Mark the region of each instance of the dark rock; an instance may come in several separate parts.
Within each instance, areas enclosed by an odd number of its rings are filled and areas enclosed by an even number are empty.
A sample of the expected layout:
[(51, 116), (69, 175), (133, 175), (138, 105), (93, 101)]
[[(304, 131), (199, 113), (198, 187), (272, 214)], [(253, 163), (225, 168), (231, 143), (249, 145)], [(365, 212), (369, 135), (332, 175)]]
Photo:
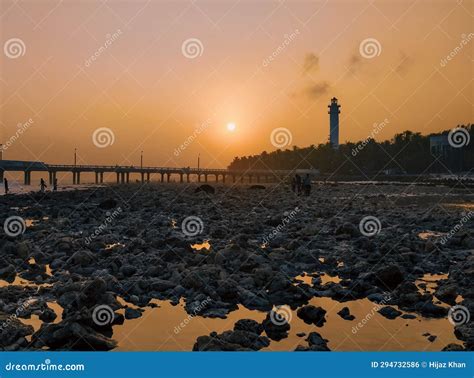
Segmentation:
[(4, 280), (10, 283), (13, 282), (16, 276), (16, 271), (14, 266), (10, 264), (11, 265), (9, 265), (2, 269), (0, 269), (0, 279)]
[(460, 345), (452, 343), (450, 343), (441, 350), (444, 351), (462, 351), (465, 349)]
[(52, 310), (53, 309), (47, 308), (39, 315), (39, 319), (43, 321), (44, 322), (49, 323), (53, 321), (57, 318), (57, 314)]
[(204, 184), (199, 186), (195, 189), (195, 193), (202, 192), (204, 192), (208, 194), (215, 194), (215, 188), (210, 185), (206, 184)]
[(217, 334), (216, 332), (212, 332), (209, 336), (202, 336), (198, 337), (196, 342), (193, 347), (193, 351), (247, 351), (258, 350), (267, 346), (271, 343), (267, 337), (261, 336), (255, 333), (241, 330), (235, 330), (233, 331), (226, 331), (221, 334)]
[(261, 185), (251, 185), (249, 188), (249, 190), (262, 190), (266, 189), (265, 186)]
[(327, 345), (327, 340), (322, 338), (320, 334), (316, 332), (311, 332), (306, 340), (308, 341), (310, 351), (330, 351), (330, 350)]
[(404, 314), (400, 316), (402, 317), (400, 318), (407, 319), (416, 319), (416, 315), (410, 314)]
[(112, 209), (116, 207), (118, 203), (117, 202), (115, 199), (106, 199), (99, 204), (98, 207), (104, 210), (108, 210)]
[(428, 339), (430, 342), (434, 342), (434, 340), (438, 337), (434, 335), (430, 335), (429, 337), (428, 335)]
[(393, 290), (404, 280), (404, 276), (400, 269), (397, 265), (390, 265), (381, 268), (375, 272), (375, 276), (376, 284), (380, 287), (384, 289), (388, 289)]
[(314, 324), (318, 327), (322, 327), (326, 321), (325, 317), (326, 311), (320, 307), (316, 307), (312, 305), (307, 305), (298, 309), (297, 316), (301, 318), (305, 323), (310, 324)]
[(338, 313), (339, 316), (344, 319), (349, 321), (355, 319), (355, 316), (351, 315), (348, 307), (343, 307)]
[(133, 319), (138, 318), (142, 316), (142, 312), (141, 310), (128, 307), (125, 310), (125, 319)]
[(251, 319), (242, 319), (237, 321), (234, 325), (234, 330), (239, 330), (251, 332), (260, 335), (263, 331), (264, 330), (263, 325)]
[(137, 272), (137, 268), (135, 266), (129, 265), (123, 265), (120, 269), (120, 271), (124, 276), (129, 277), (133, 275)]
[(385, 306), (387, 307), (384, 307), (377, 311), (381, 314), (381, 315), (389, 319), (394, 319), (402, 314), (403, 313), (394, 308), (390, 306)]
[(273, 340), (278, 341), (284, 338), (288, 337), (288, 332), (290, 329), (290, 325), (287, 320), (287, 319), (282, 316), (279, 312), (273, 310), (268, 313), (266, 317), (262, 323), (264, 329), (268, 337)]

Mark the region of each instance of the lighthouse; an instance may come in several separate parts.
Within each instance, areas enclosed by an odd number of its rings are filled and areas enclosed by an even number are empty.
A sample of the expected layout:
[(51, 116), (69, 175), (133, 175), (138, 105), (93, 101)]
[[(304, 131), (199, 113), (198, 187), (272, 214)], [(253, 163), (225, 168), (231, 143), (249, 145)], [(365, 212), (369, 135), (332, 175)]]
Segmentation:
[(340, 106), (336, 97), (332, 97), (330, 105), (328, 105), (329, 110), (328, 113), (330, 116), (330, 132), (329, 141), (332, 147), (336, 149), (339, 147), (339, 119), (340, 109), (339, 111)]

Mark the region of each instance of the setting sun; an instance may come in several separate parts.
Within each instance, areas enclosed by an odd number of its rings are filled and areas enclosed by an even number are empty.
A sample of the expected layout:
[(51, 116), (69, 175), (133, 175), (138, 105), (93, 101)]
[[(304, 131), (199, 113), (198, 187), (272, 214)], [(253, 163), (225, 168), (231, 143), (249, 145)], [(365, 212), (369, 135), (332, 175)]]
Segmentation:
[(236, 124), (232, 122), (230, 123), (228, 123), (227, 126), (227, 130), (230, 131), (235, 131), (236, 127)]

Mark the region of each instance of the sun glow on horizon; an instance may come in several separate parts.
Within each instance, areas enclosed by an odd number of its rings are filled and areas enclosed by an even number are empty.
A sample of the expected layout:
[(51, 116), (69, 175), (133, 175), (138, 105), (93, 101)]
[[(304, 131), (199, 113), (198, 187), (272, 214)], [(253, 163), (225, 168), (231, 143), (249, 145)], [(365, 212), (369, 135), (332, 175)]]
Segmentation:
[(231, 122), (227, 124), (227, 130), (232, 132), (235, 131), (236, 127), (236, 124), (233, 122)]

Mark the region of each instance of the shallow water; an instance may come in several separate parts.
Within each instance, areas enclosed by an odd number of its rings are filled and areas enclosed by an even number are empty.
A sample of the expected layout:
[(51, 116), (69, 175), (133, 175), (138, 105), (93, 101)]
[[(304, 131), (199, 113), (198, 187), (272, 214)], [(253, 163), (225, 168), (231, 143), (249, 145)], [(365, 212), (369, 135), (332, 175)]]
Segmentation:
[[(322, 328), (306, 324), (296, 315), (296, 311), (291, 311), (289, 337), (277, 342), (271, 341), (270, 346), (264, 349), (270, 351), (290, 351), (295, 349), (298, 344), (307, 345), (303, 338), (299, 337), (295, 334), (302, 332), (308, 333), (316, 331), (329, 341), (328, 345), (331, 350), (361, 350), (382, 351), (399, 350), (438, 351), (450, 343), (462, 344), (454, 335), (452, 326), (448, 319), (427, 319), (418, 317), (414, 319), (398, 319), (390, 320), (377, 313), (378, 305), (366, 299), (340, 303), (329, 298), (313, 298), (309, 303), (316, 306), (321, 306), (327, 311), (326, 322)], [(113, 337), (118, 343), (118, 350), (147, 350), (154, 351), (165, 350), (172, 351), (191, 350), (198, 336), (207, 335), (214, 330), (218, 333), (232, 329), (237, 320), (247, 318), (262, 322), (267, 313), (241, 307), (228, 315), (227, 319), (192, 317), (185, 312), (183, 302), (174, 307), (167, 301), (153, 301), (161, 307), (146, 309), (141, 318), (125, 321), (124, 325), (113, 327)], [(352, 321), (343, 320), (337, 313), (345, 306), (349, 307), (350, 311), (356, 318)], [(428, 333), (438, 336), (435, 341), (430, 343), (423, 334)]]

